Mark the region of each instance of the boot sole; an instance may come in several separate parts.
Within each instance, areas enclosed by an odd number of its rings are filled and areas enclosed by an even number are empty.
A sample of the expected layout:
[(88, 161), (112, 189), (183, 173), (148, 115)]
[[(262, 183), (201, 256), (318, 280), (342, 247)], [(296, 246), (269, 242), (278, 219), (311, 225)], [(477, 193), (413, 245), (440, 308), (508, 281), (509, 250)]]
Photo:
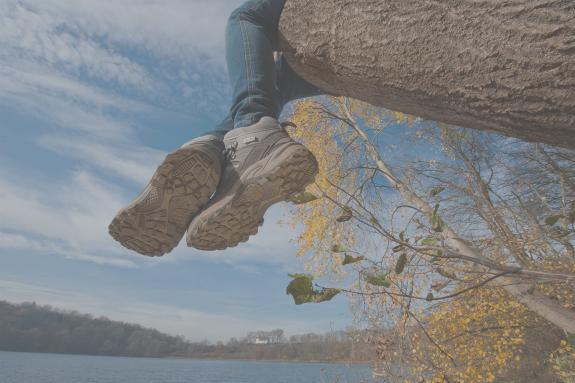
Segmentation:
[(187, 242), (189, 246), (202, 250), (222, 250), (247, 241), (251, 235), (257, 234), (259, 228), (263, 223), (265, 214), (268, 208), (274, 204), (288, 199), (291, 195), (301, 192), (314, 180), (318, 170), (317, 162), (313, 154), (302, 145), (296, 144), (290, 146), (276, 157), (271, 160), (267, 159), (260, 160), (247, 169), (237, 183), (231, 187), (227, 196), (208, 209), (193, 221), (188, 232)]
[(207, 203), (210, 197), (215, 191), (220, 179), (221, 165), (217, 158), (197, 148), (185, 147), (168, 154), (156, 171), (146, 189), (129, 205), (118, 213), (109, 226), (109, 232), (111, 236), (125, 247), (147, 256), (161, 256), (169, 252), (178, 245), (192, 219)]

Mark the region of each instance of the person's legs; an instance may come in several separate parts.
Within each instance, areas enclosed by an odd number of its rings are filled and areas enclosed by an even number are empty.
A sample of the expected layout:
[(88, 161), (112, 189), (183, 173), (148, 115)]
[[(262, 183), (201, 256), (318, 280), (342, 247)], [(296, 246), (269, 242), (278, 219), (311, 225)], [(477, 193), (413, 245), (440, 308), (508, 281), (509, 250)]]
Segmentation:
[[(313, 178), (317, 169), (315, 159), (303, 146), (292, 141), (280, 127), (276, 120), (284, 104), (295, 99), (321, 94), (319, 90), (299, 77), (285, 62), (279, 61), (274, 64), (273, 51), (277, 50), (277, 27), (284, 0), (250, 0), (231, 15), (226, 32), (228, 65), (233, 89), (233, 103), (230, 113), (217, 127), (169, 154), (160, 165), (148, 185), (133, 202), (119, 211), (109, 227), (110, 234), (124, 246), (145, 255), (158, 256), (171, 251), (178, 243), (189, 223), (204, 207), (218, 186), (217, 197), (213, 198), (203, 217), (197, 223), (187, 243), (212, 250), (234, 245), (256, 232), (268, 207), (305, 187)], [(228, 150), (233, 149), (234, 158), (226, 166), (223, 159), (224, 141)], [(223, 166), (226, 170), (218, 187)], [(235, 128), (240, 128), (233, 134), (227, 134)]]
[(249, 126), (257, 123), (263, 116), (277, 118), (281, 110), (281, 103), (280, 94), (276, 86), (276, 70), (272, 53), (277, 49), (277, 28), (285, 0), (249, 0), (233, 12), (229, 19), (226, 30), (226, 57), (232, 90), (232, 106), (230, 112), (235, 128)]
[(232, 105), (229, 113), (223, 121), (216, 127), (216, 131), (227, 132), (234, 128), (249, 126), (256, 123), (265, 116), (277, 119), (284, 105), (290, 101), (301, 98), (323, 94), (321, 90), (312, 85), (296, 74), (280, 54), (274, 60), (274, 53), (280, 49), (277, 37), (279, 21), (285, 0), (249, 0), (230, 14), (226, 30), (226, 57), (230, 81), (232, 88)]
[(234, 129), (225, 134), (224, 141), (229, 161), (224, 170), (218, 190), (207, 207), (193, 219), (188, 230), (187, 245), (204, 250), (216, 250), (234, 246), (244, 241), (257, 232), (267, 209), (276, 202), (285, 201), (291, 195), (302, 191), (314, 179), (317, 172), (317, 163), (312, 153), (302, 145), (292, 140), (280, 126), (277, 120), (284, 102), (318, 92), (302, 80), (288, 86), (288, 82), (297, 75), (284, 63), (280, 72), (276, 70), (273, 53), (277, 48), (277, 28), (284, 0), (250, 0), (233, 12), (230, 17), (226, 33), (227, 61), (233, 92), (233, 103), (230, 114), (219, 127), (229, 128), (232, 120)]
[[(325, 94), (325, 92), (311, 84), (299, 76), (289, 65), (280, 52), (274, 62), (274, 72), (276, 77), (274, 83), (279, 99), (279, 107), (278, 111), (274, 113), (270, 112), (263, 115), (275, 118), (280, 114), (284, 106), (288, 103), (292, 101), (308, 97), (316, 96)], [(231, 111), (216, 127), (213, 131), (203, 133), (206, 134), (214, 134), (212, 133), (224, 134), (234, 129), (234, 123)], [(248, 120), (253, 117), (248, 116)], [(243, 119), (243, 116), (239, 119)]]

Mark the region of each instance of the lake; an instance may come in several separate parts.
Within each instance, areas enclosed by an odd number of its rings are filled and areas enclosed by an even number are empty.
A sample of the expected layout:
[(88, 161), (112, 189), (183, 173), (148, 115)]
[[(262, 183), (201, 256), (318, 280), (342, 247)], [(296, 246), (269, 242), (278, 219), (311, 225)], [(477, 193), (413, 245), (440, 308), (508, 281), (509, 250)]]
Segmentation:
[(371, 375), (369, 367), (361, 365), (349, 366), (338, 364), (240, 361), (200, 360), (109, 357), (74, 355), (23, 353), (0, 352), (0, 383), (144, 383), (148, 382), (161, 383), (337, 383), (351, 383), (368, 382)]

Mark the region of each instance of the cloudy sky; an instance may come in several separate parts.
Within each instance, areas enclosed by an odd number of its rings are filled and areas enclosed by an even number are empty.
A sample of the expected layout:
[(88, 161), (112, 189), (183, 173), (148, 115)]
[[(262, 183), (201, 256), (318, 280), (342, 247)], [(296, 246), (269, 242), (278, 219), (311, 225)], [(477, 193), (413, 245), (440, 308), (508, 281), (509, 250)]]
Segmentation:
[(240, 1), (232, 0), (0, 0), (0, 191), (0, 299), (16, 302), (31, 301), (151, 326), (195, 340), (217, 340), (242, 335), (247, 331), (282, 327), (289, 333), (336, 330), (351, 323), (345, 298), (338, 297), (328, 304), (295, 306), (285, 292), (289, 272), (304, 270), (289, 240), (295, 233), (277, 223), (283, 217), (285, 205), (269, 210), (262, 232), (248, 243), (224, 252), (208, 253), (186, 248), (184, 244), (167, 257), (151, 260), (125, 250), (107, 235), (107, 225), (118, 209), (132, 199), (146, 183), (163, 155), (212, 127), (222, 118), (228, 107), (229, 89), (225, 70), (223, 34), (227, 16)]

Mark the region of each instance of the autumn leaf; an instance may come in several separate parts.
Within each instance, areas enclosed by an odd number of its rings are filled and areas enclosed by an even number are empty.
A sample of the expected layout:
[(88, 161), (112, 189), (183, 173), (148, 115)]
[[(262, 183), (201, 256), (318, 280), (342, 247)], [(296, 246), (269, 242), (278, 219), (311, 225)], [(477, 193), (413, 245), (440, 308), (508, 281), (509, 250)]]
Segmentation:
[(340, 253), (345, 252), (345, 250), (341, 245), (337, 244), (333, 244), (331, 248), (331, 252), (336, 253)]
[(551, 226), (555, 225), (558, 221), (560, 219), (564, 217), (563, 215), (559, 214), (555, 215), (548, 216), (545, 220), (545, 224), (549, 226)]
[(364, 256), (360, 256), (354, 257), (348, 254), (346, 254), (342, 263), (342, 265), (346, 265), (356, 263), (361, 261), (365, 259), (365, 257)]
[(313, 276), (300, 274), (290, 275), (290, 277), (294, 278), (288, 285), (286, 289), (286, 293), (292, 295), (295, 304), (298, 305), (305, 303), (310, 302), (313, 291)]
[(438, 239), (434, 237), (426, 237), (421, 240), (421, 243), (422, 245), (435, 246), (438, 244)]
[(432, 229), (436, 232), (442, 232), (444, 228), (445, 225), (438, 213), (438, 210), (440, 205), (436, 204), (430, 220), (431, 226), (432, 224)]
[(326, 288), (319, 291), (314, 291), (311, 298), (310, 302), (317, 303), (319, 303), (329, 301), (334, 297), (340, 293), (341, 291), (340, 289), (332, 288)]
[(439, 274), (445, 278), (450, 279), (457, 279), (457, 276), (453, 273), (442, 268), (437, 268), (436, 270), (438, 273)]
[(407, 255), (406, 253), (402, 253), (398, 259), (396, 264), (395, 267), (395, 273), (397, 274), (401, 274), (403, 271), (407, 263)]
[(317, 290), (313, 288), (313, 276), (305, 274), (289, 274), (293, 279), (288, 285), (286, 289), (286, 294), (292, 295), (295, 304), (300, 305), (306, 303), (319, 303), (331, 300), (334, 297), (341, 291), (334, 288), (324, 288)]
[(308, 203), (319, 199), (318, 197), (311, 193), (307, 192), (304, 192), (299, 194), (293, 195), (289, 198), (289, 201), (296, 205), (299, 205)]
[(441, 192), (445, 190), (445, 187), (441, 186), (437, 186), (433, 188), (432, 188), (430, 192), (429, 193), (430, 197), (434, 197), (441, 193)]
[(387, 288), (391, 286), (391, 281), (387, 278), (387, 274), (383, 273), (378, 273), (376, 274), (364, 274), (364, 278), (366, 282), (370, 284), (375, 286), (379, 286)]
[(344, 207), (342, 210), (342, 211), (338, 217), (336, 219), (337, 222), (341, 223), (349, 221), (353, 216), (352, 210), (348, 207)]

